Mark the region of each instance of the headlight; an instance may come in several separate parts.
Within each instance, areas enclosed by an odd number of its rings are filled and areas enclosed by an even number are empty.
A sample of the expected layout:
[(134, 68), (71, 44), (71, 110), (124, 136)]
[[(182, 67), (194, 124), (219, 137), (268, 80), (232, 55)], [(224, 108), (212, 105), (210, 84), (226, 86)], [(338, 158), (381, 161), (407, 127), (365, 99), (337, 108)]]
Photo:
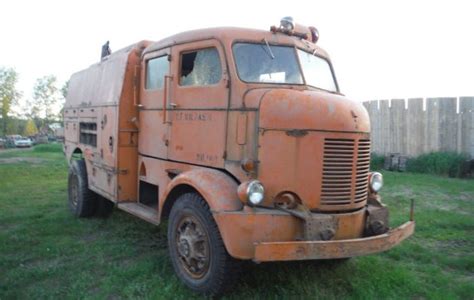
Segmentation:
[(374, 172), (370, 174), (369, 185), (371, 190), (376, 193), (380, 191), (383, 186), (383, 178), (382, 174), (377, 172)]
[(248, 185), (247, 190), (247, 195), (249, 202), (255, 205), (259, 204), (263, 201), (264, 197), (264, 188), (262, 184), (258, 181), (253, 181)]
[(245, 182), (240, 185), (238, 189), (238, 193), (240, 200), (244, 203), (246, 203), (252, 205), (258, 205), (263, 202), (264, 198), (264, 188), (262, 184), (257, 180), (253, 180), (251, 181)]

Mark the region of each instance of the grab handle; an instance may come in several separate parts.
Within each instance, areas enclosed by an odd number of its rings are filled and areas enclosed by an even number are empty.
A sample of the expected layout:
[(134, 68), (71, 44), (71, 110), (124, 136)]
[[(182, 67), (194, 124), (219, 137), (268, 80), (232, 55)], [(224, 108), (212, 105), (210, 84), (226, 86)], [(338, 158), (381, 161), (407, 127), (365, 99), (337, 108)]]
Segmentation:
[(172, 80), (172, 76), (168, 75), (165, 75), (164, 77), (164, 81), (163, 100), (163, 124), (166, 123), (167, 123), (167, 115), (168, 97), (168, 89), (169, 81)]

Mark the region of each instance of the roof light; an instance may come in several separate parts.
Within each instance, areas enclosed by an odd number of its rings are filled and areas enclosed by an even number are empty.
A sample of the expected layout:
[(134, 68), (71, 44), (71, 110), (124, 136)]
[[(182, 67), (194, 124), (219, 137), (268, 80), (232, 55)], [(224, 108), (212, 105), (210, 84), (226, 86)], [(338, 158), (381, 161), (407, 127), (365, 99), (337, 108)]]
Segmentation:
[(319, 32), (316, 27), (311, 26), (309, 27), (308, 27), (311, 33), (311, 42), (315, 44), (316, 44), (319, 39)]
[(316, 28), (312, 26), (308, 27), (300, 24), (295, 23), (293, 18), (289, 16), (280, 19), (280, 27), (274, 26), (269, 27), (272, 33), (281, 33), (285, 34), (289, 36), (294, 36), (308, 41), (316, 44), (319, 39), (319, 32)]
[(280, 29), (282, 29), (289, 32), (293, 31), (295, 27), (295, 23), (292, 17), (288, 16), (283, 18), (280, 21)]

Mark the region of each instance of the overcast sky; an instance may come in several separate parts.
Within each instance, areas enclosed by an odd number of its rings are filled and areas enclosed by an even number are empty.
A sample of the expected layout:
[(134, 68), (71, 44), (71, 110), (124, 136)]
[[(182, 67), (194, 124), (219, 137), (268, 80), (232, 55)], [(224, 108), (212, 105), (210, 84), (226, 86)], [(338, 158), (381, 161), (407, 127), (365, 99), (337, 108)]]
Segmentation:
[(36, 78), (50, 74), (56, 75), (62, 84), (73, 73), (99, 61), (101, 45), (108, 39), (113, 51), (143, 39), (158, 40), (170, 35), (192, 29), (222, 26), (235, 26), (268, 30), (271, 25), (277, 25), (281, 17), (290, 15), (300, 24), (316, 26), (320, 32), (319, 45), (328, 51), (331, 57), (341, 89), (347, 96), (358, 100), (381, 99), (406, 97), (453, 96), (474, 95), (474, 5), (468, 1), (297, 1), (156, 1), (99, 1), (3, 0), (0, 4), (0, 66), (14, 67), (20, 74), (20, 88), (24, 93), (25, 98), (29, 97)]

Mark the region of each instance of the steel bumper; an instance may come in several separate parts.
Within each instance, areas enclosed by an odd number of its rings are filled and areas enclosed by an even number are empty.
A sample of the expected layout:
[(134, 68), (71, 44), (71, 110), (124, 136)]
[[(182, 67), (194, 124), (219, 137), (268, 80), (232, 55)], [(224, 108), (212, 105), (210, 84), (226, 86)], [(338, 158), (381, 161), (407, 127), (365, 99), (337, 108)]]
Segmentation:
[(402, 241), (412, 235), (414, 231), (415, 225), (415, 221), (408, 221), (402, 225), (389, 231), (384, 234), (363, 238), (341, 240), (323, 241), (302, 241), (280, 242), (263, 242), (255, 244), (255, 254), (254, 261), (258, 262), (271, 261), (305, 260), (316, 259), (333, 259), (350, 257), (370, 254), (385, 251), (397, 245)]

